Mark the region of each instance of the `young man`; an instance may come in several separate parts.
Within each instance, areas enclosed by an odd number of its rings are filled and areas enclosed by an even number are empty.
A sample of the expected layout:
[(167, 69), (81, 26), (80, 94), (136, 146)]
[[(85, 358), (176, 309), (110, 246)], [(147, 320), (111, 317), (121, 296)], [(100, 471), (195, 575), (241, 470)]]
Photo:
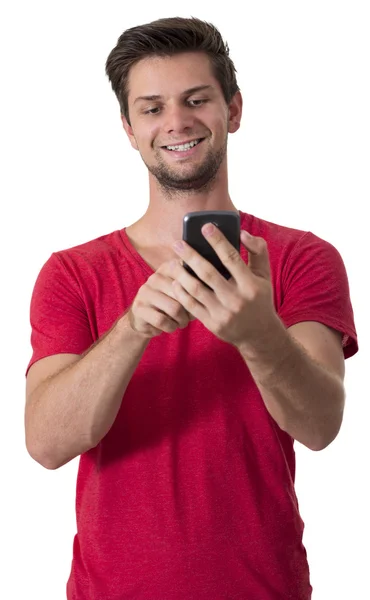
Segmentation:
[[(67, 586), (68, 600), (227, 600), (233, 598), (260, 600), (309, 600), (312, 591), (305, 548), (302, 543), (303, 528), (294, 487), (295, 468), (294, 439), (315, 451), (325, 448), (339, 433), (344, 410), (344, 360), (357, 352), (358, 347), (346, 271), (337, 249), (314, 234), (277, 225), (237, 210), (228, 193), (227, 138), (241, 126), (242, 100), (227, 47), (215, 27), (195, 19), (165, 19), (125, 31), (108, 57), (106, 70), (120, 104), (123, 126), (133, 147), (138, 150), (149, 171), (150, 203), (145, 215), (132, 225), (70, 249), (53, 253), (41, 270), (32, 295), (31, 316), (33, 354), (27, 369), (26, 442), (31, 457), (52, 470), (80, 455), (77, 489), (77, 534), (74, 541), (72, 569)], [(233, 276), (228, 281), (190, 247), (174, 248), (181, 238), (183, 217), (187, 212), (213, 209), (241, 213), (241, 254), (237, 253), (217, 228), (207, 239)], [(209, 289), (181, 267), (183, 260), (190, 265)]]

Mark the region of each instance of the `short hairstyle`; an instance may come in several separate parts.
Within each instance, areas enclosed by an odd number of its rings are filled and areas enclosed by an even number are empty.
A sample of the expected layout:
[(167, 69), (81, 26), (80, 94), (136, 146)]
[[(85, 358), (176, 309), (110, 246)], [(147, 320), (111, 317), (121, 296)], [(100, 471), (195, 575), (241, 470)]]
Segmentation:
[(131, 67), (142, 59), (153, 56), (160, 56), (167, 57), (186, 52), (203, 52), (209, 57), (213, 73), (221, 88), (227, 105), (239, 89), (236, 78), (236, 70), (230, 57), (228, 44), (224, 42), (220, 33), (214, 25), (196, 18), (187, 18), (175, 17), (161, 19), (128, 29), (119, 37), (116, 46), (110, 53), (106, 62), (106, 73), (119, 103), (121, 112), (130, 124), (128, 106), (128, 80)]

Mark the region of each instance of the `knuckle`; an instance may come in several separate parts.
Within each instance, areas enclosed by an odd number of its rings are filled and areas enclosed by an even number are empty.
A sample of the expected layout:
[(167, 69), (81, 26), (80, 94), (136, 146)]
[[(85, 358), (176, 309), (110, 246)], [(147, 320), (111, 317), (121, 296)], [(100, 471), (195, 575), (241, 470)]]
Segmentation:
[(187, 314), (183, 314), (177, 321), (179, 325), (177, 325), (181, 328), (183, 328), (187, 326), (189, 322), (189, 318)]
[(160, 329), (163, 327), (167, 319), (166, 318), (164, 314), (157, 311), (155, 315), (154, 322), (154, 326)]
[(264, 250), (262, 249), (267, 248), (267, 243), (265, 239), (261, 237), (258, 237), (257, 240), (259, 249)]
[(191, 312), (195, 311), (198, 305), (198, 302), (194, 299), (196, 298), (191, 298), (189, 299), (188, 308), (188, 312), (193, 313)]
[[(204, 280), (207, 281), (213, 282), (215, 277), (218, 273), (216, 269), (215, 268), (211, 269), (208, 268), (204, 270)], [(201, 290), (204, 291), (204, 288), (203, 284), (200, 283)]]
[[(202, 290), (203, 286), (199, 280), (195, 278), (194, 277), (194, 282), (192, 282), (191, 292), (193, 295), (198, 297)], [(192, 300), (194, 303), (194, 300), (190, 295), (189, 302)]]
[(218, 334), (222, 334), (224, 331), (228, 329), (230, 320), (230, 314), (226, 311), (224, 311), (222, 315), (218, 317), (217, 323), (217, 327), (215, 332), (218, 336)]
[(140, 290), (139, 291), (132, 305), (132, 309), (133, 311), (137, 310), (141, 308), (145, 305), (145, 303), (142, 297), (144, 293), (144, 291)]
[(167, 310), (168, 316), (168, 320), (170, 319), (178, 323), (184, 318), (185, 311), (182, 306), (179, 302), (173, 299), (169, 299), (169, 302)]
[(175, 308), (171, 313), (172, 318), (176, 320), (177, 321), (179, 321), (184, 318), (185, 311), (179, 303), (176, 303), (176, 307)]
[(246, 293), (247, 299), (250, 302), (255, 302), (257, 301), (260, 294), (260, 291), (257, 286), (250, 285)]
[(244, 307), (244, 303), (241, 297), (234, 297), (229, 306), (230, 312), (233, 314), (239, 314), (242, 310)]
[(155, 273), (151, 275), (150, 276), (142, 288), (140, 288), (139, 293), (145, 285), (147, 287), (155, 288), (156, 276), (157, 274)]
[(233, 248), (232, 249), (228, 249), (226, 253), (225, 257), (226, 258), (222, 261), (228, 263), (233, 263), (239, 260), (240, 260), (240, 255), (237, 249)]
[(197, 307), (198, 303), (196, 299), (190, 295), (189, 296), (187, 302), (186, 310), (184, 307), (182, 314), (186, 316), (185, 317), (187, 320), (189, 317), (189, 313), (190, 313)]

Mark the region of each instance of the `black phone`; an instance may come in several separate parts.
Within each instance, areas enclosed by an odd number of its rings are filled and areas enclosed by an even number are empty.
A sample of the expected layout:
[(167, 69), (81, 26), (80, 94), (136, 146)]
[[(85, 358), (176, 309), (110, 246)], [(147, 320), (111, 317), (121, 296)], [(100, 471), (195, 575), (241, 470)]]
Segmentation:
[[(240, 252), (240, 216), (239, 212), (231, 211), (198, 211), (187, 213), (183, 218), (183, 240), (196, 250), (199, 254), (211, 263), (226, 279), (230, 279), (231, 275), (221, 261), (216, 253), (201, 232), (201, 227), (207, 223), (213, 223), (225, 236), (230, 243)], [(190, 266), (183, 262), (184, 268), (192, 275), (200, 280), (196, 273), (192, 270)]]

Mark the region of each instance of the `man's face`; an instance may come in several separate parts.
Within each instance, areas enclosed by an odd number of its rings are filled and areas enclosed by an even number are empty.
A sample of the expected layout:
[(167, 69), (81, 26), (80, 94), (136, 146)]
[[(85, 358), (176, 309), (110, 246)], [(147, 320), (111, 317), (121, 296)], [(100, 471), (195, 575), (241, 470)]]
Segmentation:
[(164, 188), (172, 190), (199, 190), (205, 188), (211, 184), (226, 156), (228, 132), (233, 132), (238, 129), (241, 115), (241, 94), (227, 107), (220, 86), (212, 73), (208, 57), (202, 53), (184, 53), (170, 57), (152, 57), (141, 60), (130, 70), (128, 103), (131, 125), (122, 117), (124, 126), (133, 147), (137, 149), (148, 169)]

